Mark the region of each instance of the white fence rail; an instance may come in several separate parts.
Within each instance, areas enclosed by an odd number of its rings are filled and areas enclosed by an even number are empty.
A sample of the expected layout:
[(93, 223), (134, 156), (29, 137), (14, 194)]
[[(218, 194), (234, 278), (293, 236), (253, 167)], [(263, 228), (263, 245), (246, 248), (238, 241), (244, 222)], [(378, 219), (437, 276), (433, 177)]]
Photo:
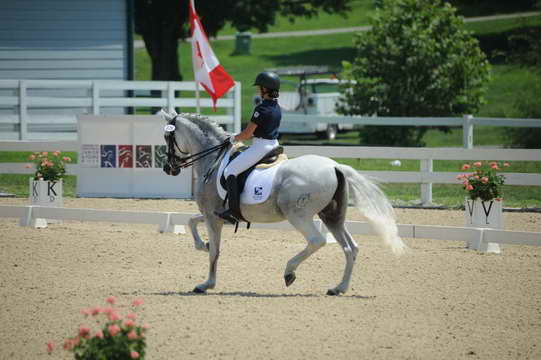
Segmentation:
[[(74, 80), (70, 81), (60, 80), (0, 80), (0, 139), (6, 140), (47, 139), (77, 139), (77, 114), (91, 114), (95, 115), (106, 114), (116, 108), (116, 114), (123, 113), (125, 108), (150, 107), (173, 109), (177, 107), (184, 108), (213, 108), (212, 100), (207, 97), (198, 98), (198, 93), (205, 93), (196, 89), (196, 82), (123, 81), (90, 80), (86, 81)], [(236, 81), (234, 88), (229, 91), (224, 98), (218, 100), (216, 108), (226, 108), (226, 115), (209, 116), (219, 123), (227, 126), (231, 131), (239, 132), (241, 128), (241, 83)], [(151, 91), (158, 91), (161, 97), (148, 97)], [(137, 92), (144, 92), (146, 97), (136, 97)], [(176, 91), (182, 91), (182, 97), (175, 97)], [(194, 93), (192, 97), (185, 97), (186, 92)]]
[[(442, 148), (402, 148), (380, 147), (342, 147), (320, 146), (286, 146), (285, 151), (291, 158), (307, 154), (313, 154), (335, 158), (374, 159), (401, 159), (420, 160), (422, 169), (418, 172), (406, 171), (360, 171), (360, 173), (372, 176), (389, 183), (410, 183), (421, 184), (421, 201), (423, 205), (430, 205), (432, 201), (432, 184), (459, 184), (455, 177), (461, 172), (433, 172), (433, 160), (463, 160), (467, 161), (480, 160), (521, 161), (541, 161), (541, 150), (505, 149), (482, 149)], [(51, 151), (55, 150), (70, 151), (78, 151), (78, 142), (41, 142), (19, 141), (0, 141), (0, 151)], [(541, 186), (541, 174), (533, 173), (505, 173), (506, 184), (510, 185), (531, 186)], [(25, 168), (25, 163), (0, 163), (0, 173), (13, 173), (30, 174), (34, 171)], [(68, 174), (77, 174), (77, 165), (69, 165)]]
[[(199, 214), (192, 214), (169, 212), (155, 212), (147, 211), (141, 212), (129, 211), (63, 208), (32, 206), (11, 206), (0, 206), (0, 218), (20, 218), (20, 226), (46, 227), (47, 223), (43, 219), (130, 223), (147, 224), (158, 224), (160, 232), (174, 232), (184, 233), (183, 227), (188, 225), (189, 219)], [(415, 238), (456, 241), (463, 241), (467, 244), (475, 243), (479, 245), (491, 243), (518, 245), (541, 246), (541, 233), (533, 232), (522, 232), (475, 228), (406, 224), (398, 224), (399, 236), (406, 238)], [(366, 222), (354, 221), (346, 221), (346, 226), (351, 233), (361, 235), (375, 235), (370, 225)], [(295, 230), (288, 222), (281, 222), (268, 224), (253, 224), (253, 228), (280, 230)], [(313, 222), (326, 232), (319, 219)]]
[(481, 117), (477, 118), (472, 115), (465, 115), (461, 118), (449, 117), (383, 117), (369, 116), (365, 117), (361, 116), (328, 116), (306, 115), (301, 114), (297, 115), (293, 114), (288, 114), (287, 119), (288, 123), (299, 123), (302, 125), (308, 121), (311, 122), (331, 124), (373, 125), (386, 126), (461, 126), (463, 130), (463, 147), (469, 149), (473, 148), (474, 136), (474, 125), (482, 125), (504, 127), (529, 127), (527, 128), (541, 127), (541, 119), (523, 119), (501, 118), (489, 118)]

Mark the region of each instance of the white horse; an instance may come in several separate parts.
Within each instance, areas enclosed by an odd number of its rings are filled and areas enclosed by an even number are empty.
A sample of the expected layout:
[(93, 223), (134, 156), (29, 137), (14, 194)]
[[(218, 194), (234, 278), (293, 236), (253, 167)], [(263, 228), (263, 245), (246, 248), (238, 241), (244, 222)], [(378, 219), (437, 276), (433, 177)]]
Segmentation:
[[(284, 161), (276, 171), (270, 195), (264, 202), (257, 204), (241, 204), (242, 215), (248, 222), (269, 223), (286, 220), (305, 237), (307, 244), (306, 248), (289, 260), (286, 266), (284, 276), (286, 286), (290, 286), (296, 279), (295, 271), (300, 264), (326, 244), (326, 240), (312, 219), (317, 214), (342, 248), (346, 259), (346, 263), (342, 279), (336, 287), (328, 290), (327, 295), (338, 295), (347, 291), (359, 247), (344, 225), (350, 195), (354, 204), (369, 221), (374, 229), (397, 255), (403, 253), (406, 247), (398, 234), (392, 207), (378, 186), (349, 166), (339, 164), (330, 158), (312, 155), (306, 155)], [(168, 159), (163, 171), (170, 175), (178, 175), (180, 169), (188, 164), (193, 164), (196, 178), (194, 195), (201, 214), (191, 219), (189, 224), (197, 250), (209, 251), (210, 266), (208, 280), (196, 286), (194, 292), (203, 293), (216, 286), (217, 261), (220, 253), (221, 231), (225, 222), (214, 213), (223, 210), (223, 201), (217, 190), (217, 169), (221, 160), (231, 147), (227, 140), (231, 136), (215, 123), (205, 117), (193, 114), (169, 114), (161, 112), (168, 123), (165, 134), (168, 149)], [(197, 224), (205, 222), (209, 239), (208, 244), (202, 241), (197, 231)]]

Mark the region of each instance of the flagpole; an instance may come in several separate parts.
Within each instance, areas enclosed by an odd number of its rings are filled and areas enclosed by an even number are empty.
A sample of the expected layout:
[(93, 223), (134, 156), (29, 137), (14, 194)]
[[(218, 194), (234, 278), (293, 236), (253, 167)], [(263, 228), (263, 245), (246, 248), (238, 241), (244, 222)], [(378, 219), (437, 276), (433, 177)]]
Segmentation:
[(196, 110), (197, 114), (200, 114), (200, 99), (199, 82), (197, 81), (195, 81), (196, 85), (195, 89), (196, 99)]

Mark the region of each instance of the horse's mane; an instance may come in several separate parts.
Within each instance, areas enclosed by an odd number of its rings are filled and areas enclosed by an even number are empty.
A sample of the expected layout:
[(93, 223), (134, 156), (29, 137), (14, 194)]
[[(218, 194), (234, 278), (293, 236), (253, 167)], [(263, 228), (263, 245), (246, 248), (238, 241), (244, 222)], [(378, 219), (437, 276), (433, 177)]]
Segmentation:
[(182, 113), (177, 116), (187, 120), (194, 125), (207, 137), (212, 136), (220, 140), (222, 140), (228, 135), (223, 129), (217, 122), (205, 116), (199, 114), (189, 113)]

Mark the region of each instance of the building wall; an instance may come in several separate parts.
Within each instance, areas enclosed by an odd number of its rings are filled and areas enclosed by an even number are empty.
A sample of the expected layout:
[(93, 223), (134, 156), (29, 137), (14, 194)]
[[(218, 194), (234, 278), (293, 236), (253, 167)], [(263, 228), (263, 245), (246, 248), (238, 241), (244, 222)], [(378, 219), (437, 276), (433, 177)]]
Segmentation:
[(129, 52), (128, 36), (128, 2), (124, 0), (9, 0), (0, 2), (0, 79), (106, 79), (127, 80), (132, 78), (129, 67)]

